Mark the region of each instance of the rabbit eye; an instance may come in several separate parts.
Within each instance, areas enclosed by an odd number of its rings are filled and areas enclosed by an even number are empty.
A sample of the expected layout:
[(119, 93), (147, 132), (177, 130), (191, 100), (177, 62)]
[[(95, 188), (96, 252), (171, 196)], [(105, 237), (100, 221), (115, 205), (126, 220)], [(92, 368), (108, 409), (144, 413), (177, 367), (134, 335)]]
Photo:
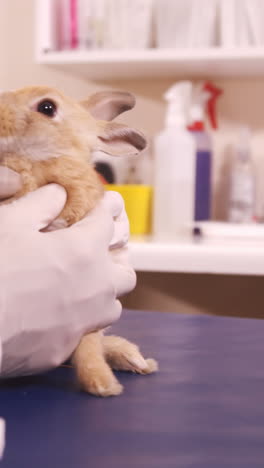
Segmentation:
[(49, 100), (43, 100), (38, 104), (37, 109), (38, 112), (43, 114), (51, 118), (55, 116), (56, 115), (57, 107), (55, 103), (53, 101)]

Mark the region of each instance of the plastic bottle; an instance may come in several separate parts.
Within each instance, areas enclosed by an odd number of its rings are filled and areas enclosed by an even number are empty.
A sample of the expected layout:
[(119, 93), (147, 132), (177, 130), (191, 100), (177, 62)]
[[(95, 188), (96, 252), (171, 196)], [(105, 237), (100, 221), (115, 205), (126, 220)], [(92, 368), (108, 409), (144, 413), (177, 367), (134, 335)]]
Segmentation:
[(211, 191), (212, 155), (212, 143), (210, 134), (205, 130), (205, 115), (208, 114), (211, 125), (213, 129), (217, 129), (216, 111), (215, 110), (216, 102), (222, 93), (222, 89), (215, 87), (211, 82), (207, 82), (202, 85), (197, 87), (194, 93), (194, 97), (190, 113), (190, 119), (191, 123), (188, 128), (192, 133), (196, 142), (196, 166), (195, 189), (195, 206), (194, 221), (203, 221), (211, 219), (211, 206), (212, 196)]
[(192, 84), (187, 81), (183, 81), (176, 84), (169, 89), (164, 96), (168, 103), (167, 113), (165, 123), (165, 128), (154, 140), (154, 190), (153, 231), (156, 236), (169, 237), (181, 236), (190, 233), (194, 217), (194, 193), (195, 171), (195, 141), (193, 137), (187, 129), (188, 115), (191, 100)]
[(229, 211), (228, 216), (229, 222), (240, 223), (249, 223), (255, 221), (255, 212), (256, 186), (253, 162), (251, 156), (250, 139), (251, 135), (248, 127), (241, 127), (238, 142), (235, 151), (235, 157), (231, 171), (230, 184)]
[(257, 221), (263, 224), (264, 222), (264, 186), (263, 182), (264, 166), (264, 132), (261, 127), (255, 130), (252, 134), (251, 143), (251, 154), (254, 155), (255, 172), (256, 192), (256, 217)]

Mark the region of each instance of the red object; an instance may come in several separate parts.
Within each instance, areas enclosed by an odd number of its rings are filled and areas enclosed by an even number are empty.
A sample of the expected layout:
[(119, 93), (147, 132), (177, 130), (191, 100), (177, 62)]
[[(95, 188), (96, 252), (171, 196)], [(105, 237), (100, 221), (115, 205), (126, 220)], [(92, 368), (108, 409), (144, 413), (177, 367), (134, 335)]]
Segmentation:
[(74, 49), (78, 47), (78, 0), (70, 0), (70, 22), (71, 36), (70, 34), (71, 42), (71, 48)]
[(187, 127), (189, 131), (203, 131), (205, 127), (204, 124), (205, 123), (201, 121), (197, 121)]
[(98, 176), (100, 180), (103, 184), (107, 184), (108, 183), (104, 177), (102, 176), (103, 175), (97, 172)]
[(223, 94), (223, 90), (221, 88), (217, 88), (213, 83), (209, 82), (205, 82), (204, 86), (204, 90), (209, 92), (211, 94), (211, 98), (208, 100), (207, 107), (207, 112), (213, 129), (217, 129), (218, 125), (216, 117), (216, 103), (218, 98)]

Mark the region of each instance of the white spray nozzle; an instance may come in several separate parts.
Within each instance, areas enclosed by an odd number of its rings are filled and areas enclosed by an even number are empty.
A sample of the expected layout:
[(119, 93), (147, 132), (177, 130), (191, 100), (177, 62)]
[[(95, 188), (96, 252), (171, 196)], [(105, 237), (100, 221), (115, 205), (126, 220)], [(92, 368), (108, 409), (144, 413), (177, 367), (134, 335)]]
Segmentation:
[(192, 92), (192, 83), (189, 81), (184, 81), (177, 83), (167, 90), (164, 96), (168, 103), (168, 107), (167, 112), (165, 123), (166, 126), (176, 126), (186, 127), (188, 120), (190, 108)]
[(191, 123), (200, 122), (204, 122), (205, 118), (206, 109), (206, 105), (209, 100), (211, 96), (210, 92), (206, 90), (204, 90), (202, 86), (197, 86), (194, 91), (193, 96), (193, 100), (192, 105), (190, 111), (190, 119)]

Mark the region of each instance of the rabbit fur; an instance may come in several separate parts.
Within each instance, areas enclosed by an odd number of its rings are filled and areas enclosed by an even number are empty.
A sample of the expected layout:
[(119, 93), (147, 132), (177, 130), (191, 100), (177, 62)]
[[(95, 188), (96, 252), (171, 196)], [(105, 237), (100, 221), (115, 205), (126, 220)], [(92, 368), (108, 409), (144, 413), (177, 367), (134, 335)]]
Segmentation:
[[(77, 102), (53, 88), (34, 86), (0, 94), (0, 163), (21, 174), (23, 185), (21, 190), (4, 203), (9, 203), (29, 192), (49, 183), (56, 183), (63, 186), (67, 193), (67, 201), (60, 215), (47, 229), (51, 230), (67, 227), (80, 220), (92, 210), (104, 193), (104, 187), (92, 165), (92, 152), (99, 151), (115, 156), (135, 155), (145, 148), (146, 140), (139, 131), (111, 121), (118, 115), (134, 107), (136, 99), (129, 93), (112, 91), (98, 92), (82, 102)], [(158, 367), (154, 359), (144, 359), (137, 346), (121, 337), (105, 335), (103, 329), (84, 336), (71, 358), (77, 374), (78, 380), (83, 390), (101, 397), (119, 395), (123, 389), (111, 369), (129, 371), (143, 374), (148, 374), (156, 371)], [(45, 113), (50, 106), (55, 111), (49, 115)]]

